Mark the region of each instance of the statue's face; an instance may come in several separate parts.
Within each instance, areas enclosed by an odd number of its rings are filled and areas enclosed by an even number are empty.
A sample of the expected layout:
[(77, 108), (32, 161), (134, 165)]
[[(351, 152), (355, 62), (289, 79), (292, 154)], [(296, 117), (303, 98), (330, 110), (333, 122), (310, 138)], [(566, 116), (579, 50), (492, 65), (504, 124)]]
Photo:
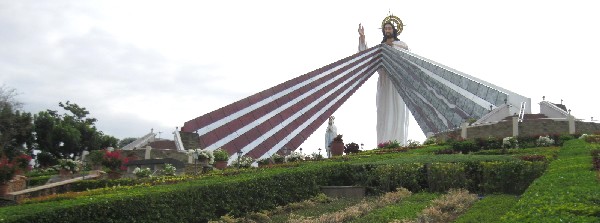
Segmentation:
[(385, 37), (389, 38), (393, 38), (393, 26), (389, 24), (385, 24), (384, 27), (384, 31)]

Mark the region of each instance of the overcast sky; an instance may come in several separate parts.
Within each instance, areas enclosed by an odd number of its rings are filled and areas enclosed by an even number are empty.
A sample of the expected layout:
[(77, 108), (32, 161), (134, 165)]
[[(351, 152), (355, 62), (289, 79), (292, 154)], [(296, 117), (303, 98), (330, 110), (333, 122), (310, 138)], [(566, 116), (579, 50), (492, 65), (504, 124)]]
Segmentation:
[[(531, 98), (533, 112), (537, 114), (542, 96), (558, 104), (561, 99), (578, 119), (600, 119), (600, 113), (597, 105), (599, 77), (597, 63), (600, 50), (600, 35), (596, 28), (600, 18), (595, 1), (314, 1), (126, 1), (72, 1), (0, 0), (0, 83), (17, 90), (20, 94), (17, 99), (24, 103), (24, 110), (35, 113), (47, 109), (59, 110), (58, 102), (70, 101), (87, 108), (98, 121), (97, 126), (101, 131), (118, 138), (143, 136), (152, 128), (161, 132), (161, 137), (172, 139), (172, 131), (186, 121), (356, 53), (358, 39), (357, 28), (359, 23), (364, 24), (368, 46), (375, 46), (381, 40), (380, 23), (389, 11), (400, 17), (406, 25), (400, 38), (408, 44), (412, 52)], [(338, 132), (344, 135), (345, 142), (364, 143), (368, 149), (376, 147), (375, 118), (376, 74), (335, 113)], [(324, 147), (325, 123), (302, 146), (306, 153)], [(413, 119), (408, 137), (422, 142), (424, 137)]]

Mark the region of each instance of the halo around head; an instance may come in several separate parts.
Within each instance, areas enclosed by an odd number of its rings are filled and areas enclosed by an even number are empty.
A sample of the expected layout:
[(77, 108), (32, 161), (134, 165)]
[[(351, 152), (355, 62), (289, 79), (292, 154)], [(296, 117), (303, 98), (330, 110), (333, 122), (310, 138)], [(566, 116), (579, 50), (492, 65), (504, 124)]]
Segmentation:
[(390, 16), (385, 17), (381, 24), (381, 29), (385, 29), (384, 28), (385, 23), (389, 22), (393, 24), (396, 28), (398, 36), (403, 30), (403, 27), (404, 25), (401, 19), (398, 17), (392, 14), (388, 15)]

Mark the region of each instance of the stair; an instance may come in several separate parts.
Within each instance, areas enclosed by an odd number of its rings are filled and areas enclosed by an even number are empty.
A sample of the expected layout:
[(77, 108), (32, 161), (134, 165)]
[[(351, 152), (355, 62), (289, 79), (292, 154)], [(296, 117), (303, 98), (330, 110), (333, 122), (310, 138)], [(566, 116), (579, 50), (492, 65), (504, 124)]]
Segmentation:
[(186, 132), (180, 131), (181, 140), (183, 145), (186, 150), (192, 149), (201, 148), (199, 136), (197, 133), (190, 132)]

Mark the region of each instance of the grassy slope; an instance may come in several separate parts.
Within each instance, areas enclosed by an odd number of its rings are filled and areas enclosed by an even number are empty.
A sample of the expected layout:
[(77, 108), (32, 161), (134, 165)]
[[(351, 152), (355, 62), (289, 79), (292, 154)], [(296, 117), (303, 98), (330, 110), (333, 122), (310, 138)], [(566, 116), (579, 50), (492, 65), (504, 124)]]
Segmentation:
[(503, 219), (507, 222), (600, 222), (600, 184), (596, 178), (596, 172), (591, 170), (592, 165), (591, 160), (590, 150), (597, 147), (598, 145), (589, 144), (581, 140), (569, 140), (558, 153), (558, 158), (551, 163), (545, 174), (532, 183), (519, 201), (513, 208)]
[(421, 212), (425, 207), (431, 203), (431, 201), (439, 197), (439, 194), (431, 193), (417, 193), (403, 200), (399, 203), (375, 210), (367, 215), (352, 222), (361, 223), (383, 222), (387, 222), (391, 221), (395, 219), (413, 219), (417, 217), (417, 214)]
[(501, 222), (501, 217), (513, 207), (518, 201), (518, 197), (511, 195), (490, 195), (485, 197), (481, 200), (476, 203), (464, 214), (459, 217), (455, 222), (459, 223), (480, 222), (492, 223), (497, 222)]

